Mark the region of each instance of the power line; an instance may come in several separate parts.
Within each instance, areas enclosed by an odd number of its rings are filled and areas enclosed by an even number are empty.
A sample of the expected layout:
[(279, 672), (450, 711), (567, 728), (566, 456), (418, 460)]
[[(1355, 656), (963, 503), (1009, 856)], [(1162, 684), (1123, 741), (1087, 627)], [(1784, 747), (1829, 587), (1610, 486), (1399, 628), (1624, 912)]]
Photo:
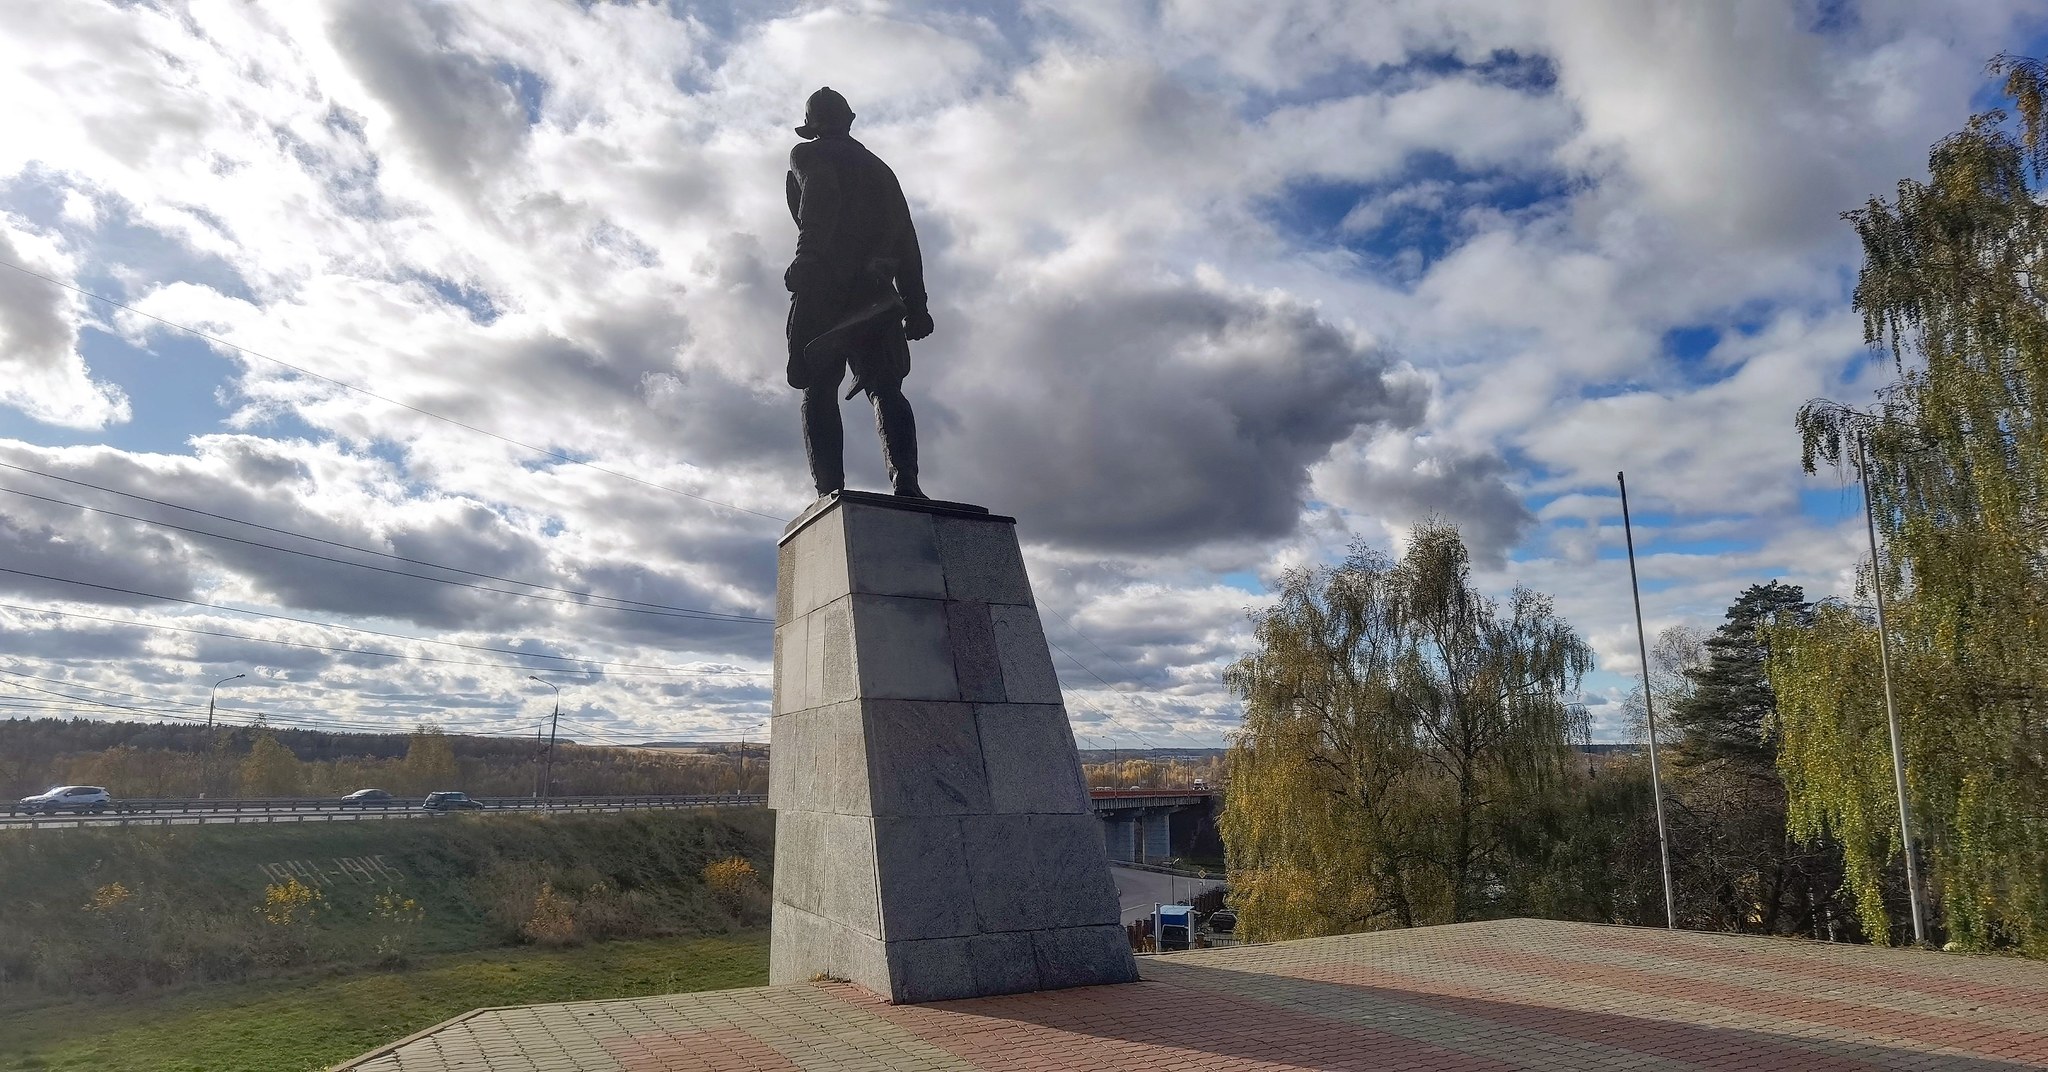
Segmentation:
[(195, 600), (140, 591), (68, 578), (0, 567), (0, 573), (68, 584), (142, 598), (172, 602), (229, 613), (239, 614), (417, 643), (572, 663), (590, 663), (600, 666), (613, 666), (678, 673), (692, 673), (684, 668), (622, 662), (612, 663), (575, 656), (553, 655), (451, 641), (429, 639), (350, 626), (344, 626), (265, 611), (232, 607)]
[[(705, 611), (569, 589), (451, 566), (312, 535), (150, 497), (6, 462), (0, 460), (0, 467), (47, 479), (148, 503), (158, 506), (360, 553), (478, 578), (526, 586), (567, 596), (609, 600), (617, 603), (660, 610), (685, 611), (710, 615), (725, 615), (724, 612)], [(736, 615), (726, 615), (737, 620), (768, 622), (772, 619)], [(74, 506), (78, 504), (53, 499), (47, 500)]]
[(269, 362), (307, 377), (323, 381), (406, 410), (566, 463), (584, 466), (599, 472), (724, 508), (784, 523), (789, 519), (732, 504), (612, 469), (547, 448), (527, 443), (475, 425), (388, 397), (340, 379), (324, 375), (153, 314), (14, 263), (0, 260), (1, 265), (59, 287), (237, 352)]
[(661, 609), (644, 609), (637, 607), (609, 607), (561, 597), (493, 588), (468, 582), (383, 567), (208, 531), (4, 487), (0, 487), (1, 492), (174, 530), (388, 574), (497, 594), (548, 601), (592, 609), (706, 621), (772, 625), (772, 619), (685, 608)]
[(0, 670), (0, 673), (7, 673), (12, 675), (86, 690), (180, 705), (204, 709), (208, 704), (165, 697), (157, 697), (121, 690), (109, 689), (65, 679), (23, 673), (19, 671)]
[(537, 669), (596, 677), (655, 677), (672, 679), (677, 675), (700, 676), (765, 677), (768, 672), (754, 671), (710, 671), (681, 668), (647, 671), (598, 670), (572, 667), (536, 667), (510, 663), (443, 658), (425, 655), (387, 652), (370, 649), (318, 644), (159, 623), (152, 623), (46, 608), (0, 603), (0, 609), (93, 621), (148, 630), (177, 632), (340, 654), (352, 654), (417, 662), (533, 671)]
[[(1047, 643), (1053, 649), (1114, 692), (1124, 695), (1134, 695), (1112, 685), (1062, 646), (1048, 638)], [(1149, 749), (1157, 747), (1138, 735), (1135, 728), (1112, 715), (1105, 708), (1089, 707), (1110, 721), (1122, 726), (1141, 742), (1142, 746)], [(1203, 743), (1170, 723), (1165, 723), (1166, 732), (1182, 737), (1198, 749), (1209, 750), (1215, 746)], [(1081, 701), (1069, 700), (1075, 704)]]
[[(1048, 638), (1048, 643), (1086, 673), (1111, 691), (1128, 696), (1136, 695), (1109, 682), (1089, 666)], [(1131, 676), (1137, 675), (1084, 633), (1069, 619), (1055, 608), (1047, 606), (1068, 628), (1071, 632), (1085, 640)], [(1165, 725), (1168, 731), (1181, 737), (1197, 747), (1205, 750), (1214, 747), (1204, 743), (1169, 723)]]

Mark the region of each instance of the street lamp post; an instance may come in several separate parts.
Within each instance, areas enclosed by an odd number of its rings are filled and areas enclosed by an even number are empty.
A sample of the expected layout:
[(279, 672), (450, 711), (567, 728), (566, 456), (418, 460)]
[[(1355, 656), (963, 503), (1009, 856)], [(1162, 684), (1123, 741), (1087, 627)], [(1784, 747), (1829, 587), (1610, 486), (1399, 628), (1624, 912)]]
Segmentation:
[(208, 709), (208, 730), (212, 729), (214, 725), (215, 713), (215, 700), (218, 688), (228, 682), (246, 677), (246, 674), (238, 674), (215, 682), (210, 691)]
[(202, 753), (202, 795), (212, 790), (213, 761), (212, 756), (214, 749), (213, 733), (215, 718), (217, 692), (220, 686), (232, 681), (247, 677), (245, 673), (221, 679), (213, 684), (209, 693), (206, 751)]
[(735, 794), (742, 794), (746, 792), (746, 774), (747, 736), (755, 730), (760, 729), (764, 723), (758, 722), (742, 729), (741, 735), (737, 780)]
[(1872, 587), (1876, 602), (1878, 639), (1881, 674), (1886, 707), (1901, 838), (1908, 889), (1914, 942), (1922, 946), (1926, 942), (1918, 871), (1915, 859), (1913, 835), (1909, 813), (1907, 784), (1899, 718), (1895, 701), (1889, 661), (1885, 598), (1881, 564), (1874, 520), (1874, 501), (1871, 490), (1867, 438), (1858, 436), (1857, 461), (1863, 488), (1867, 530), (1872, 560)]
[(1646, 637), (1640, 607), (1640, 597), (1624, 473), (1617, 472), (1617, 481), (1619, 486), (1639, 643), (1639, 653), (1643, 682), (1643, 695), (1647, 726), (1649, 762), (1658, 835), (1662, 879), (1668, 929), (1676, 929), (1675, 904), (1668, 847), (1668, 837), (1659, 766), (1657, 725), (1654, 711)]
[(551, 770), (560, 710), (560, 691), (559, 686), (533, 675), (529, 675), (529, 679), (550, 687), (555, 693), (555, 702), (549, 728), (548, 740), (543, 762), (542, 783), (539, 794), (541, 800), (546, 800), (551, 793)]

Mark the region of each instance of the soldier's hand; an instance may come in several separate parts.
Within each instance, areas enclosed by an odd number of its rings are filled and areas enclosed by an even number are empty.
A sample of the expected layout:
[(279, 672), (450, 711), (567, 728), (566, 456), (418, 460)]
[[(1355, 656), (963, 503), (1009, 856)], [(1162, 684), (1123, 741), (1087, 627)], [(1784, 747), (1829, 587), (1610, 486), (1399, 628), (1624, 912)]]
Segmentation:
[(814, 256), (806, 255), (798, 255), (785, 271), (784, 280), (786, 289), (791, 293), (798, 293), (811, 289), (815, 282), (820, 265)]
[(921, 340), (931, 335), (934, 330), (934, 322), (928, 311), (916, 311), (906, 314), (904, 325), (906, 338), (912, 341)]

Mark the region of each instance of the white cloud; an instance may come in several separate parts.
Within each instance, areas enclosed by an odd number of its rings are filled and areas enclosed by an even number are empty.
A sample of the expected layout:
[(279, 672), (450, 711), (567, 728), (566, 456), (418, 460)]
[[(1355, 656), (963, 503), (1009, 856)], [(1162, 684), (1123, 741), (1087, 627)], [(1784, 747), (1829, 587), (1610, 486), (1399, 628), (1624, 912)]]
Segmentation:
[(0, 405), (9, 405), (38, 420), (65, 427), (95, 429), (128, 420), (130, 411), (127, 398), (119, 387), (94, 380), (78, 347), (83, 300), (50, 279), (73, 285), (68, 257), (50, 241), (21, 228), (16, 220), (0, 215), (0, 259), (20, 268), (0, 268)]
[[(1020, 514), (1042, 600), (1081, 628), (1047, 627), (1113, 690), (1061, 657), (1079, 722), (1111, 734), (1212, 738), (1233, 719), (1219, 671), (1247, 642), (1244, 586), (1338, 554), (1355, 533), (1387, 545), (1432, 511), (1466, 525), (1489, 584), (1551, 591), (1615, 673), (1634, 665), (1611, 474), (1625, 467), (1638, 497), (1650, 626), (1713, 619), (1744, 585), (1778, 575), (1838, 591), (1857, 552), (1839, 525), (1806, 516), (1790, 411), (1807, 396), (1863, 397), (1884, 372), (1867, 364), (1845, 296), (1856, 253), (1836, 214), (1920, 168), (1927, 143), (1964, 121), (1986, 57), (2042, 28), (2025, 3), (1863, 3), (1836, 15), (1796, 0), (1548, 0), (1037, 2), (1000, 12), (891, 1), (675, 14), (658, 5), (193, 1), (182, 6), (31, 5), (0, 30), (0, 83), (12, 124), (0, 147), (0, 254), (58, 278), (113, 287), (139, 309), (406, 403), (687, 493), (680, 495), (548, 458), (224, 347), (226, 426), (86, 366), (80, 333), (104, 315), (111, 346), (166, 349), (175, 332), (0, 269), (0, 398), (15, 463), (415, 557), (670, 605), (757, 614), (772, 602), (774, 521), (803, 505), (794, 395), (782, 385), (781, 271), (793, 238), (780, 177), (806, 93), (829, 83), (852, 98), (859, 135), (898, 168), (917, 214), (940, 331), (917, 349), (910, 389), (925, 437), (929, 489)], [(502, 646), (548, 643), (616, 662), (765, 670), (759, 631), (568, 608), (320, 565), (54, 506), (8, 502), (0, 538), (56, 573), (118, 578), (125, 586)], [(16, 619), (39, 658), (89, 653), (98, 681), (172, 690), (201, 664), (268, 661), (276, 701), (410, 721), (437, 695), (479, 725), (518, 713), (522, 672), (374, 659), (57, 619)], [(648, 734), (747, 725), (765, 705), (755, 678), (588, 679), (590, 710)], [(209, 614), (191, 621), (309, 641), (339, 633)], [(871, 441), (849, 415), (855, 483), (881, 478)], [(1667, 332), (1704, 326), (1720, 336), (1706, 357), (1670, 352)], [(104, 432), (108, 446), (82, 449), (26, 420)]]

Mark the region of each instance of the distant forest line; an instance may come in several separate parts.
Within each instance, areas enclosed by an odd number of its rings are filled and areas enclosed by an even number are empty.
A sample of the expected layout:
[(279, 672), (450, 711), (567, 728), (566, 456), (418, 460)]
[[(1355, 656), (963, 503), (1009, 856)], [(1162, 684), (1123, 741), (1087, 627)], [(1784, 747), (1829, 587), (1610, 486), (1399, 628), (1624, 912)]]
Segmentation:
[(105, 786), (116, 798), (339, 796), (363, 788), (380, 788), (406, 796), (453, 788), (480, 796), (525, 796), (535, 793), (542, 768), (549, 767), (550, 793), (555, 796), (766, 792), (766, 748), (757, 745), (723, 754), (557, 743), (549, 765), (544, 742), (442, 733), (429, 726), (402, 733), (355, 733), (244, 725), (215, 727), (142, 722), (44, 718), (0, 720), (0, 793), (10, 800), (63, 783)]

